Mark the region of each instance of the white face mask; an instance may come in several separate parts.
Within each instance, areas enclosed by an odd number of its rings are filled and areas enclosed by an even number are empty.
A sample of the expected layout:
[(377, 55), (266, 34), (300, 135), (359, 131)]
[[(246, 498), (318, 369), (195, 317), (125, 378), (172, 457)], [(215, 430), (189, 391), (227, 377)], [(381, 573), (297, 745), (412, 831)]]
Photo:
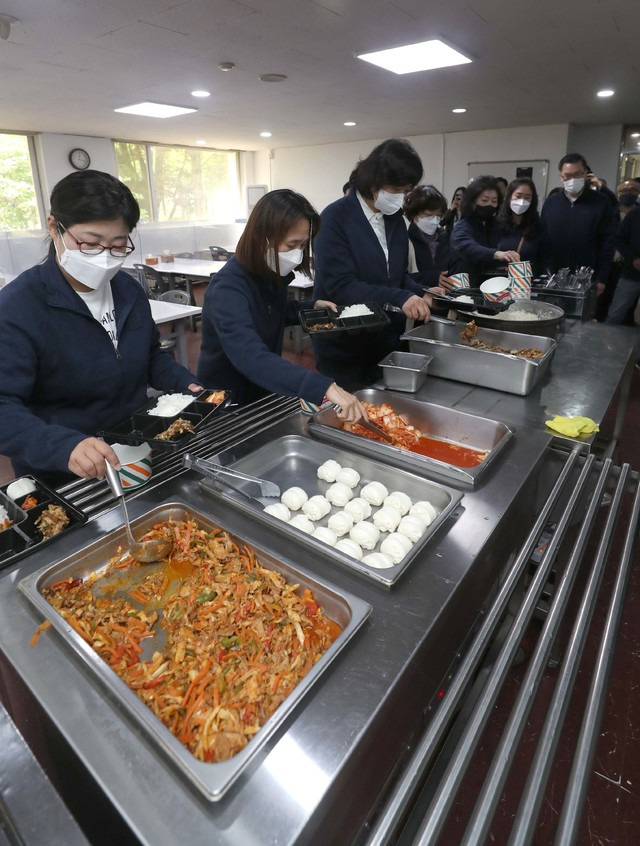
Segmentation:
[(391, 193), (384, 190), (380, 189), (374, 201), (375, 207), (384, 215), (391, 215), (396, 213), (402, 208), (404, 201), (404, 193)]
[[(285, 252), (278, 252), (279, 272), (280, 276), (286, 276), (302, 263), (304, 256), (304, 251), (298, 248)], [(272, 271), (276, 272), (275, 252), (273, 248), (269, 248), (266, 255), (266, 262), (268, 266)]]
[(124, 263), (125, 257), (114, 257), (107, 249), (97, 255), (86, 255), (77, 250), (69, 250), (63, 243), (65, 250), (60, 255), (54, 241), (54, 246), (59, 264), (71, 277), (85, 286), (93, 290), (97, 290), (104, 284), (112, 279)]
[(510, 206), (511, 210), (514, 214), (519, 215), (524, 214), (528, 210), (531, 205), (530, 201), (522, 199), (512, 199), (510, 202)]
[(417, 227), (426, 235), (431, 235), (435, 233), (441, 221), (441, 217), (437, 216), (426, 216), (415, 221)]
[(575, 178), (564, 181), (564, 188), (565, 192), (575, 195), (579, 194), (583, 189), (585, 185), (585, 178)]

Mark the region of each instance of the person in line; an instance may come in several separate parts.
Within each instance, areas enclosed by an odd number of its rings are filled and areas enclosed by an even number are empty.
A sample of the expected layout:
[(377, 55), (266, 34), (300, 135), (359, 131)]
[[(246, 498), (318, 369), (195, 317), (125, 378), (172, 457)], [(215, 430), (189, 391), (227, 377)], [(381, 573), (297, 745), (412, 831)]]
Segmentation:
[(506, 178), (502, 177), (495, 177), (497, 183), (500, 196), (500, 204), (504, 201), (508, 187), (508, 182)]
[[(366, 414), (359, 401), (331, 378), (281, 358), (285, 326), (298, 324), (301, 303), (288, 299), (288, 285), (294, 278), (294, 269), (299, 268), (310, 276), (310, 244), (312, 236), (320, 227), (319, 214), (303, 196), (288, 189), (270, 191), (260, 199), (251, 213), (234, 255), (213, 278), (205, 294), (202, 317), (202, 338), (197, 377), (204, 382), (231, 390), (237, 402), (242, 406), (271, 393), (299, 397), (317, 406), (328, 400), (339, 406), (339, 416), (352, 423)], [(314, 307), (335, 309), (334, 303), (317, 299)]]
[(110, 174), (87, 169), (64, 177), (52, 190), (47, 226), (51, 241), (47, 260), (22, 273), (0, 292), (0, 360), (4, 369), (0, 385), (0, 452), (11, 459), (16, 476), (32, 473), (49, 484), (59, 484), (75, 476), (103, 478), (106, 461), (119, 468), (117, 456), (109, 445), (95, 436), (98, 431), (107, 429), (147, 402), (147, 385), (163, 391), (202, 391), (198, 379), (160, 348), (159, 334), (143, 289), (129, 274), (120, 271), (126, 256), (135, 249), (130, 236), (140, 217), (139, 206), (128, 187)]
[(450, 235), (454, 226), (460, 219), (460, 206), (467, 186), (460, 186), (454, 191), (449, 209), (447, 211), (443, 216), (441, 224), (447, 230)]
[[(447, 210), (447, 199), (432, 185), (420, 185), (406, 195), (402, 209), (408, 222), (408, 231), (410, 242), (410, 257), (409, 268), (414, 278), (422, 285), (428, 288), (438, 286), (448, 290), (451, 286), (447, 278), (449, 258), (449, 232), (440, 224)], [(412, 265), (411, 256), (412, 250), (415, 261), (415, 271)]]
[(635, 305), (640, 294), (640, 205), (626, 214), (622, 222), (616, 243), (617, 249), (623, 257), (622, 269), (609, 310), (605, 323), (618, 324), (623, 323), (628, 313)]
[(312, 337), (318, 370), (352, 391), (380, 379), (381, 370), (377, 365), (388, 353), (401, 347), (400, 336), (404, 330), (407, 317), (426, 321), (430, 318), (429, 301), (422, 288), (408, 273), (408, 235), (402, 212), (404, 197), (421, 179), (423, 171), (419, 156), (409, 142), (403, 139), (387, 139), (356, 165), (350, 193), (327, 207), (322, 213), (322, 226), (314, 241), (315, 271), (314, 297), (333, 301), (342, 306), (372, 302), (382, 305), (389, 303), (400, 308), (401, 314), (391, 313), (389, 326), (379, 330)]
[(454, 228), (451, 235), (451, 257), (449, 269), (451, 273), (466, 272), (470, 274), (470, 284), (476, 287), (486, 278), (506, 269), (506, 263), (519, 260), (520, 256), (515, 250), (499, 250), (500, 230), (497, 215), (499, 200), (499, 188), (493, 176), (479, 176), (466, 189), (461, 205), (461, 220)]
[(529, 177), (521, 177), (511, 181), (507, 187), (504, 199), (498, 217), (499, 231), (498, 250), (516, 252), (522, 261), (530, 261), (534, 275), (539, 273), (540, 225), (538, 207), (538, 196), (535, 184)]
[(564, 190), (546, 198), (541, 214), (542, 267), (552, 273), (564, 267), (574, 268), (586, 266), (593, 268), (593, 279), (600, 295), (604, 290), (614, 256), (617, 226), (612, 203), (601, 191), (590, 190), (587, 180), (589, 170), (585, 158), (576, 152), (564, 156), (559, 163), (559, 171)]
[[(606, 322), (615, 294), (616, 289), (622, 273), (624, 259), (621, 253), (616, 249), (613, 262), (603, 292), (598, 298), (594, 317), (600, 322)], [(618, 223), (620, 224), (631, 210), (637, 206), (640, 193), (640, 185), (632, 180), (625, 180), (618, 185), (616, 194)], [(629, 305), (626, 315), (620, 320), (617, 314), (614, 322), (634, 325), (634, 315), (635, 303)], [(621, 301), (619, 296), (616, 312), (620, 306)], [(624, 296), (624, 301), (628, 303), (628, 297)]]
[(640, 202), (640, 183), (634, 180), (625, 180), (618, 185), (617, 190), (617, 198), (619, 206), (619, 216), (622, 221), (627, 213), (635, 208)]

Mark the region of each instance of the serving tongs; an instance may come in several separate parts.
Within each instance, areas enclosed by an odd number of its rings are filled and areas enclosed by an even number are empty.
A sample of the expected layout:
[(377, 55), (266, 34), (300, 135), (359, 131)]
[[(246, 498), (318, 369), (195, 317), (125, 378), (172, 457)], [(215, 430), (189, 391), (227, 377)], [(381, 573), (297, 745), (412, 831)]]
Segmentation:
[(246, 491), (230, 483), (226, 477), (255, 484), (259, 487), (261, 497), (280, 498), (280, 487), (273, 482), (248, 475), (221, 465), (209, 460), (197, 457), (187, 452), (182, 459), (183, 466), (187, 469), (192, 469), (210, 478), (227, 486), (232, 490), (250, 498), (255, 499)]
[[(457, 297), (448, 297), (427, 292), (435, 304), (451, 309), (460, 310), (467, 312), (473, 311), (483, 315), (490, 315), (494, 316), (506, 310), (514, 301), (509, 299), (498, 302), (488, 302), (483, 299), (479, 302), (475, 297), (473, 303), (459, 302)], [(393, 313), (403, 313), (402, 308), (387, 302), (383, 307), (385, 311)], [(472, 296), (469, 292), (465, 291), (465, 295)]]

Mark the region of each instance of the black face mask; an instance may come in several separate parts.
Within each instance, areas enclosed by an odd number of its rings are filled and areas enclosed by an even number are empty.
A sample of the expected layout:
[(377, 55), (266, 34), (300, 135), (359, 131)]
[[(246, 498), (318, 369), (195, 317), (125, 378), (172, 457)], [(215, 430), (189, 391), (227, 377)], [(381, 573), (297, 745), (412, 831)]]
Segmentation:
[(638, 200), (638, 194), (631, 192), (627, 192), (619, 195), (619, 200), (620, 204), (624, 206), (629, 207), (636, 205)]
[(482, 221), (488, 221), (492, 219), (495, 215), (497, 211), (496, 207), (490, 206), (476, 206), (474, 210), (474, 215)]

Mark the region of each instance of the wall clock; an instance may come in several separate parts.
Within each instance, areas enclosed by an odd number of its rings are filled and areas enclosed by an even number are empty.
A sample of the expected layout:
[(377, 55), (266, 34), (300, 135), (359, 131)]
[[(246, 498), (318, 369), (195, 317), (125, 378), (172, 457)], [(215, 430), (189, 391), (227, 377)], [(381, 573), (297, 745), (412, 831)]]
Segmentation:
[(69, 163), (77, 170), (84, 170), (88, 168), (91, 162), (90, 157), (87, 151), (81, 148), (73, 148), (69, 154)]

